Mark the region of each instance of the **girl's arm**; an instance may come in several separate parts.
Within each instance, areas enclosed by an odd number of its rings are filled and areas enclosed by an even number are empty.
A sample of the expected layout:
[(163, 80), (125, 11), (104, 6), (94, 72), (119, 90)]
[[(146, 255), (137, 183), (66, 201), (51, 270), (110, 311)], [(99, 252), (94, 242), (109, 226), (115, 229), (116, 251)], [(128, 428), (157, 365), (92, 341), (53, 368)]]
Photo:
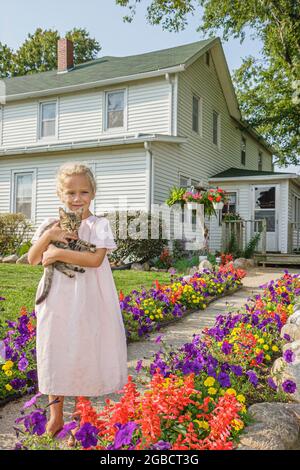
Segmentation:
[(36, 265), (40, 263), (42, 259), (43, 252), (47, 249), (51, 241), (48, 230), (46, 230), (37, 241), (36, 241), (34, 245), (32, 245), (28, 252), (28, 261), (30, 265)]
[(56, 248), (54, 245), (50, 245), (45, 253), (44, 252), (42, 263), (44, 267), (56, 261), (60, 261), (77, 265), (84, 267), (99, 267), (102, 263), (106, 254), (107, 248), (98, 248), (95, 253), (85, 252), (79, 252), (67, 249)]

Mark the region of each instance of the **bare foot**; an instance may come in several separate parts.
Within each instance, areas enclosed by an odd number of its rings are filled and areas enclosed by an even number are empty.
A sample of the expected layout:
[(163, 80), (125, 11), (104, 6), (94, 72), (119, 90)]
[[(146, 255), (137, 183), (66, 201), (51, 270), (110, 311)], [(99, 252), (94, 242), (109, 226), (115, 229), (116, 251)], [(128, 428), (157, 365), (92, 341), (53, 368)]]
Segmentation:
[(51, 437), (55, 437), (56, 434), (62, 429), (64, 425), (64, 421), (62, 420), (58, 420), (50, 419), (47, 424), (46, 427), (46, 433), (50, 435)]
[[(69, 432), (71, 433), (68, 439), (67, 444), (70, 447), (74, 447), (76, 442), (76, 440), (75, 436), (76, 432), (80, 429), (80, 425), (78, 421), (78, 425), (73, 429)], [(72, 418), (75, 419), (80, 416), (80, 412), (78, 411), (76, 411), (76, 406), (72, 415)]]

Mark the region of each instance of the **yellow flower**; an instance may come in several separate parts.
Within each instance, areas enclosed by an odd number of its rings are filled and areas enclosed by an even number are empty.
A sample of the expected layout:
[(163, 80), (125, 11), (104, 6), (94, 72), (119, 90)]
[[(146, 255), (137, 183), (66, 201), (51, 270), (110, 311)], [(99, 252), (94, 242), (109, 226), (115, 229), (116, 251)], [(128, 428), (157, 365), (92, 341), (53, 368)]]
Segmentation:
[(237, 419), (233, 419), (235, 420), (232, 420), (231, 424), (233, 428), (237, 431), (238, 431), (244, 428), (244, 424), (241, 420)]
[(267, 335), (267, 333), (265, 331), (263, 334), (263, 337), (266, 337)]
[(265, 360), (271, 360), (271, 359), (270, 355), (266, 354), (265, 358), (267, 359)]
[(269, 350), (269, 346), (266, 344), (264, 344), (263, 347), (264, 350)]
[(277, 352), (279, 349), (276, 345), (273, 345), (272, 348), (273, 351)]
[(146, 308), (145, 313), (148, 314), (149, 312), (148, 308), (147, 310)]
[(212, 387), (215, 383), (215, 378), (213, 377), (209, 377), (204, 381), (204, 385), (207, 387)]
[(217, 389), (213, 387), (210, 387), (208, 390), (208, 394), (211, 395), (216, 395), (217, 391)]
[(238, 396), (236, 397), (239, 402), (244, 403), (245, 403), (245, 396), (241, 394), (238, 394), (240, 395), (236, 395)]
[(256, 354), (260, 354), (261, 350), (262, 349), (256, 348), (255, 351)]
[(203, 428), (203, 429), (207, 430), (209, 429), (209, 425), (206, 421), (194, 420), (194, 422), (198, 424), (199, 428)]
[(8, 383), (5, 387), (7, 391), (11, 391), (12, 390), (12, 386), (9, 384)]
[(230, 388), (226, 390), (226, 393), (236, 396), (236, 394), (237, 394), (235, 390), (236, 389)]
[(14, 373), (10, 370), (6, 370), (5, 373), (7, 376), (12, 376), (13, 374)]
[(154, 316), (152, 315), (150, 315), (150, 319), (153, 320), (154, 320)]
[(8, 370), (12, 368), (14, 364), (11, 360), (9, 360), (2, 366), (2, 370)]
[(259, 344), (263, 344), (264, 343), (264, 339), (262, 338), (261, 337), (258, 341)]
[(250, 325), (249, 323), (246, 328), (249, 329), (253, 328), (252, 327), (251, 323)]

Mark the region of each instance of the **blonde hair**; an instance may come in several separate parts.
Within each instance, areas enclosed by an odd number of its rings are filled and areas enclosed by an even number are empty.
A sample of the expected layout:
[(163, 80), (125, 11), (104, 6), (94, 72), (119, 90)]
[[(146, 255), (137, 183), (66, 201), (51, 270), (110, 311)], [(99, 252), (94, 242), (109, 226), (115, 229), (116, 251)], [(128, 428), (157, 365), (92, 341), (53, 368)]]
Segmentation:
[(87, 165), (75, 162), (68, 162), (62, 165), (61, 165), (57, 172), (56, 177), (56, 189), (58, 197), (61, 198), (63, 190), (63, 186), (65, 178), (69, 176), (77, 175), (81, 174), (85, 175), (88, 179), (90, 183), (92, 190), (94, 196), (96, 192), (96, 181), (94, 175), (90, 169)]

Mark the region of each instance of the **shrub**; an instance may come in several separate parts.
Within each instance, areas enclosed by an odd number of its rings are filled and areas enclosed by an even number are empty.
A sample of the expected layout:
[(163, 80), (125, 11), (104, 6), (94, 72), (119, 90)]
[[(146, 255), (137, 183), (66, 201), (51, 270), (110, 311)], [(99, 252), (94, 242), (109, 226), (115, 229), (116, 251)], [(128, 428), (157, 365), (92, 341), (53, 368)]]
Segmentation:
[[(130, 215), (130, 211), (117, 211), (113, 214), (108, 214), (105, 216), (109, 219), (113, 231), (117, 246), (117, 249), (110, 254), (112, 261), (118, 262), (127, 258), (128, 258), (130, 262), (144, 262), (156, 257), (160, 256), (161, 252), (169, 240), (162, 238), (163, 222), (159, 214), (155, 215), (142, 211), (135, 211), (135, 215)], [(126, 238), (120, 238), (119, 229), (127, 215)], [(158, 227), (158, 239), (151, 239), (151, 218), (154, 227)], [(136, 238), (133, 238), (134, 233), (130, 234), (132, 228), (136, 228)], [(144, 231), (148, 236), (147, 240), (142, 238)], [(135, 223), (137, 219), (139, 222)]]
[(31, 236), (33, 229), (31, 222), (27, 219), (25, 215), (20, 213), (4, 213), (0, 215), (0, 255), (3, 256), (9, 255), (18, 252), (19, 249), (24, 242), (28, 242)]

